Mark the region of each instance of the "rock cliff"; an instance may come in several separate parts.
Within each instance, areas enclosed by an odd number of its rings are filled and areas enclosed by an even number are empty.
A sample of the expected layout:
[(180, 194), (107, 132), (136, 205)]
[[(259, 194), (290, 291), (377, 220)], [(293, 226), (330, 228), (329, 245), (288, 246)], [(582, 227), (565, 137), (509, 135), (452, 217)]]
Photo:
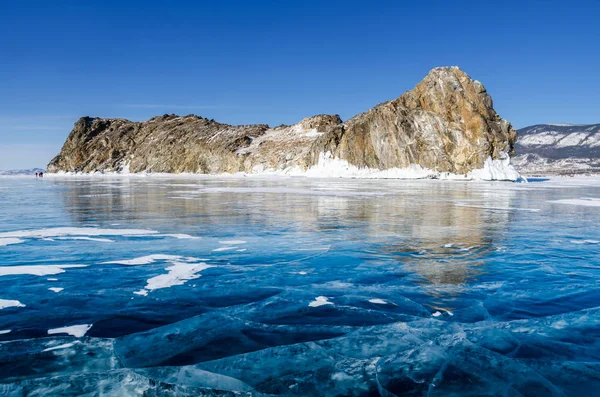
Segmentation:
[[(507, 155), (511, 153), (518, 133), (494, 111), (491, 98), (481, 83), (473, 80), (457, 67), (434, 68), (414, 89), (394, 100), (383, 103), (344, 122), (336, 115), (319, 115), (307, 118), (294, 125), (271, 128), (266, 125), (231, 126), (193, 115), (182, 117), (171, 115), (156, 117), (144, 122), (133, 122), (122, 119), (81, 118), (75, 125), (61, 151), (48, 165), (48, 172), (104, 172), (109, 171), (124, 172), (207, 173), (264, 172), (299, 173), (318, 167), (327, 167), (327, 162), (339, 161), (349, 169), (366, 170), (395, 170), (413, 167), (428, 170), (428, 176), (435, 176), (441, 173), (466, 174), (491, 166), (508, 169)], [(503, 171), (485, 179), (516, 179), (517, 173)]]

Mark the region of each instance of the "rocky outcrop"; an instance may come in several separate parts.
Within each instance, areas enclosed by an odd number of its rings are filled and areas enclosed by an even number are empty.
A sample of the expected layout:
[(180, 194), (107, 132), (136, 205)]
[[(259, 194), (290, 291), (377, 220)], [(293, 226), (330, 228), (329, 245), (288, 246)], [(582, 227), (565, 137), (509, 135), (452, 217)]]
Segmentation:
[(171, 115), (156, 117), (144, 122), (133, 122), (121, 119), (101, 119), (85, 117), (78, 121), (59, 154), (49, 164), (48, 171), (92, 172), (99, 171), (224, 173), (301, 172), (319, 164), (324, 158), (342, 161), (352, 167), (378, 170), (401, 169), (417, 165), (437, 173), (465, 174), (485, 167), (488, 161), (504, 159), (513, 149), (517, 134), (508, 121), (500, 118), (493, 108), (492, 101), (481, 83), (473, 80), (457, 67), (435, 68), (412, 90), (394, 100), (383, 103), (344, 122), (336, 115), (320, 115), (308, 118), (295, 125), (270, 128), (266, 125), (231, 126), (192, 115), (182, 117)]

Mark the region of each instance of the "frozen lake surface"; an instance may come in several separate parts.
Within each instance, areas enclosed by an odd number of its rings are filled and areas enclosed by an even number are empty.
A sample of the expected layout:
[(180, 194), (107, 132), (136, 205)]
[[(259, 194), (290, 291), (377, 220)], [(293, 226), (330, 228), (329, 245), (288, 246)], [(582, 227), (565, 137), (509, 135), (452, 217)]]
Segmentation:
[(103, 396), (295, 395), (302, 396), (498, 395), (507, 396), (590, 396), (600, 389), (600, 178), (551, 178), (522, 183), (275, 178), (93, 177), (0, 178), (0, 396)]

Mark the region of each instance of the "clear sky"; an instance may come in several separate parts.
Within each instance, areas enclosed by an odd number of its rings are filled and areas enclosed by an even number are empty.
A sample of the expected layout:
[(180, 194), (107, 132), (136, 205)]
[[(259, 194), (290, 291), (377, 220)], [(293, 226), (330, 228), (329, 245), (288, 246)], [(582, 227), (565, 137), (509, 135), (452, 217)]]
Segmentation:
[(344, 120), (390, 98), (395, 98), (418, 83), (435, 66), (458, 65), (474, 78), (482, 81), (494, 99), (496, 110), (518, 128), (546, 122), (600, 123), (600, 1), (482, 1), (353, 1), (217, 0), (180, 1), (0, 0), (0, 168), (44, 167), (61, 146), (74, 122), (81, 116), (116, 117), (143, 120), (162, 113), (195, 114), (233, 124), (290, 124), (317, 113), (338, 113)]

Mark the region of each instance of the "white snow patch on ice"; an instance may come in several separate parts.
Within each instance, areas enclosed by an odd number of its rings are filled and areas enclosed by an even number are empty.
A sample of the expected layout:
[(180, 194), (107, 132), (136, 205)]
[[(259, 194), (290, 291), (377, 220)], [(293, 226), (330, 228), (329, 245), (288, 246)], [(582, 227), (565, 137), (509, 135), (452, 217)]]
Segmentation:
[(383, 300), (378, 298), (373, 298), (375, 299), (370, 299), (369, 302), (375, 304), (383, 304), (383, 305), (387, 304), (387, 302)]
[(10, 245), (19, 244), (24, 242), (24, 240), (17, 238), (0, 238), (0, 246), (5, 246)]
[(565, 199), (550, 201), (552, 203), (572, 205), (582, 206), (599, 207), (600, 207), (600, 199), (598, 198), (581, 198), (577, 199)]
[(3, 309), (11, 307), (25, 307), (26, 305), (16, 300), (10, 300), (0, 299), (0, 309)]
[(42, 352), (46, 352), (63, 349), (71, 347), (72, 347), (76, 344), (73, 342), (72, 343), (68, 343), (59, 345), (52, 347), (47, 348), (42, 351)]
[(227, 240), (223, 241), (219, 241), (220, 244), (227, 245), (235, 245), (246, 244), (247, 242), (243, 240)]
[(172, 266), (165, 268), (169, 272), (166, 274), (162, 274), (151, 278), (147, 280), (147, 284), (143, 290), (135, 292), (140, 295), (147, 295), (147, 292), (145, 294), (141, 291), (150, 291), (161, 289), (184, 284), (190, 280), (196, 279), (200, 277), (200, 272), (208, 268), (213, 267), (204, 263), (186, 263), (174, 262)]
[(50, 228), (34, 230), (25, 230), (10, 232), (4, 232), (0, 233), (0, 238), (43, 238), (69, 236), (121, 236), (144, 235), (150, 235), (158, 233), (157, 231), (144, 229), (115, 229), (93, 228), (63, 227), (57, 227), (55, 228)]
[(2, 335), (7, 334), (11, 332), (11, 330), (0, 330), (0, 335)]
[(317, 307), (325, 305), (333, 305), (333, 303), (328, 301), (328, 298), (324, 296), (317, 296), (314, 301), (310, 302), (308, 306), (311, 307)]
[(102, 264), (108, 264), (131, 265), (142, 265), (154, 263), (156, 261), (192, 261), (197, 259), (195, 258), (188, 258), (180, 256), (175, 255), (161, 254), (153, 254), (144, 256), (127, 260), (122, 260), (102, 262)]
[(572, 240), (571, 242), (575, 244), (581, 244), (579, 245), (586, 244), (600, 244), (600, 241), (596, 240)]
[(47, 281), (58, 281), (58, 279), (56, 278), (47, 278)]
[(437, 317), (441, 316), (442, 313), (439, 311), (435, 311), (437, 312), (432, 313), (432, 316)]
[(29, 275), (42, 276), (59, 274), (65, 272), (64, 268), (65, 269), (74, 268), (78, 268), (87, 267), (87, 265), (27, 265), (23, 266), (0, 266), (0, 276), (17, 275)]
[(224, 246), (226, 247), (221, 247), (211, 250), (214, 252), (220, 252), (233, 250), (239, 248), (235, 246)]
[(55, 287), (51, 287), (47, 289), (56, 293), (58, 293), (64, 290), (64, 288)]
[(90, 324), (84, 324), (80, 325), (69, 326), (58, 328), (48, 330), (49, 335), (65, 333), (72, 336), (77, 337), (83, 337), (89, 330), (93, 326)]
[(83, 240), (87, 241), (104, 242), (111, 243), (115, 241), (110, 239), (104, 238), (99, 238), (80, 236), (75, 236), (73, 237), (56, 237), (57, 240)]

